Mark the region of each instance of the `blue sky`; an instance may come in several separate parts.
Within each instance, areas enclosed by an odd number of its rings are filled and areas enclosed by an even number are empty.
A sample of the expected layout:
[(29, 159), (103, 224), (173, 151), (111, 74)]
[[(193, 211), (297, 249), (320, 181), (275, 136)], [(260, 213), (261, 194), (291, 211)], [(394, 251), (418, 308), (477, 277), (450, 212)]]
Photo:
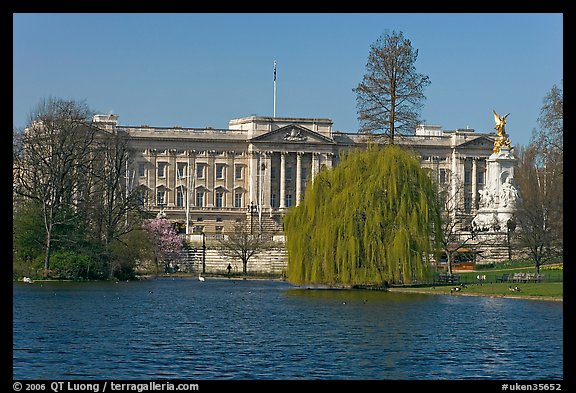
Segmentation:
[(95, 112), (117, 114), (121, 125), (137, 125), (227, 128), (230, 119), (253, 115), (273, 116), (273, 61), (277, 60), (277, 116), (331, 118), (337, 131), (356, 132), (358, 128), (355, 88), (361, 81), (371, 46), (384, 31), (402, 31), (419, 52), (416, 71), (429, 76), (431, 84), (424, 92), (426, 99), (421, 115), (425, 123), (440, 125), (445, 129), (472, 128), (479, 132), (493, 132), (493, 109), (502, 114), (509, 113), (507, 131), (514, 146), (528, 143), (538, 118), (543, 98), (555, 84), (561, 87), (563, 76), (563, 15), (559, 13), (368, 13), (246, 13), (186, 14), (74, 13), (51, 14), (15, 13), (13, 17), (13, 127), (23, 127), (37, 104), (44, 98), (53, 97), (83, 101)]

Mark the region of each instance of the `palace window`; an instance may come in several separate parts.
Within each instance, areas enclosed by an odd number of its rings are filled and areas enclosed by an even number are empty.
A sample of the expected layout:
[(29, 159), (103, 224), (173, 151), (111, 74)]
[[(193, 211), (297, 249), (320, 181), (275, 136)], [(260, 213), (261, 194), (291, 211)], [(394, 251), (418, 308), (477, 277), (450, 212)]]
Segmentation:
[(138, 163), (138, 176), (140, 177), (144, 177), (146, 173), (145, 171), (146, 167), (145, 168), (145, 163)]
[(216, 207), (218, 208), (222, 208), (223, 206), (223, 193), (221, 192), (216, 192), (215, 196), (216, 200)]
[(286, 170), (286, 179), (287, 181), (291, 181), (292, 179), (292, 167), (287, 167)]
[(242, 206), (242, 193), (240, 192), (236, 192), (235, 195), (234, 207), (237, 208), (241, 208)]
[(441, 184), (445, 184), (447, 181), (446, 170), (444, 169), (439, 169), (439, 183)]
[(167, 163), (163, 162), (159, 162), (157, 168), (158, 169), (157, 176), (160, 178), (164, 178), (166, 175), (166, 169)]
[(199, 207), (203, 207), (204, 205), (203, 200), (204, 202), (204, 192), (197, 192), (196, 195), (196, 206)]
[(157, 205), (165, 205), (165, 191), (163, 190), (158, 190), (157, 193)]
[(177, 207), (183, 207), (184, 205), (184, 199), (185, 195), (184, 191), (182, 187), (180, 187), (177, 189), (176, 202)]
[(138, 194), (138, 203), (140, 207), (143, 207), (145, 205), (146, 199), (146, 191), (141, 189), (140, 191), (139, 189), (137, 196)]
[(285, 203), (286, 207), (291, 207), (292, 205), (292, 196), (291, 194), (287, 194), (285, 198)]
[(477, 184), (484, 184), (485, 178), (485, 172), (482, 170), (478, 170), (477, 173)]
[(278, 207), (276, 205), (276, 194), (272, 194), (271, 196), (270, 203), (272, 208)]
[(464, 198), (464, 209), (466, 212), (470, 212), (471, 210), (472, 203), (471, 202), (471, 198), (469, 195), (465, 195)]
[(216, 164), (216, 178), (219, 179), (223, 179), (224, 177), (224, 164)]
[(235, 179), (242, 179), (242, 165), (237, 165), (239, 164), (235, 165)]
[(199, 180), (200, 179), (204, 178), (204, 172), (205, 165), (203, 164), (197, 164), (196, 169), (196, 176)]
[(464, 179), (464, 184), (471, 184), (471, 171), (469, 170), (465, 170)]
[(177, 163), (177, 174), (178, 178), (182, 178), (186, 176), (187, 174), (186, 172), (187, 164), (182, 162), (178, 162), (180, 163)]

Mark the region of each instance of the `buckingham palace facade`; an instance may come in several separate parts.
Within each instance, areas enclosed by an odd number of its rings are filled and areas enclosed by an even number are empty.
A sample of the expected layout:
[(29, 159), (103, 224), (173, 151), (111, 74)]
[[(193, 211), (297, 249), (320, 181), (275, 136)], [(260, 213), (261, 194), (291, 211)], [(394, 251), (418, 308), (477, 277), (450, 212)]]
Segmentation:
[[(195, 233), (220, 234), (230, 230), (235, 222), (246, 218), (263, 230), (278, 234), (282, 232), (281, 215), (291, 206), (298, 205), (320, 170), (336, 166), (342, 153), (352, 148), (365, 148), (370, 140), (363, 134), (334, 131), (332, 120), (325, 118), (294, 118), (253, 116), (230, 120), (228, 129), (136, 126), (118, 125), (118, 115), (95, 115), (93, 124), (106, 131), (126, 133), (133, 155), (128, 172), (129, 188), (140, 187), (146, 196), (142, 201), (148, 209), (179, 224), (190, 235)], [(441, 126), (420, 125), (413, 136), (397, 138), (396, 143), (410, 147), (419, 155), (422, 166), (431, 169), (439, 184), (458, 194), (458, 211), (471, 219), (478, 209), (478, 193), (486, 184), (486, 160), (492, 153), (496, 133), (477, 133), (471, 129), (443, 130)]]

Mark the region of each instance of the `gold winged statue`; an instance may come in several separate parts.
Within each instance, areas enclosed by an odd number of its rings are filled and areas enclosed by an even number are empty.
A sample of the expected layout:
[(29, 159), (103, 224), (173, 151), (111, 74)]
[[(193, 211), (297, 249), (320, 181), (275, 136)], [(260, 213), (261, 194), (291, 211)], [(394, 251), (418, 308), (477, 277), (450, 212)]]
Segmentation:
[(498, 115), (495, 110), (493, 110), (494, 118), (496, 124), (495, 127), (498, 133), (498, 136), (495, 141), (493, 151), (494, 153), (498, 153), (502, 147), (506, 146), (506, 147), (510, 148), (510, 141), (505, 131), (506, 118), (510, 113), (503, 116)]

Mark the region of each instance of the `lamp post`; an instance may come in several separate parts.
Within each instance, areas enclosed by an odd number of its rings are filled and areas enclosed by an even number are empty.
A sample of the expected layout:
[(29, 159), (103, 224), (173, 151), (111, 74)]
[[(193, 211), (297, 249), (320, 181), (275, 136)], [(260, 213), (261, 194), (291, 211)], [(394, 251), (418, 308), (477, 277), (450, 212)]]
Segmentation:
[(253, 201), (251, 201), (249, 207), (248, 205), (248, 210), (250, 214), (250, 229), (251, 229), (250, 233), (252, 236), (253, 232), (253, 213), (257, 211), (257, 205), (255, 205)]
[(202, 273), (205, 274), (206, 256), (206, 250), (205, 233), (203, 229), (202, 231), (202, 247), (203, 251), (202, 258)]
[[(187, 238), (190, 233), (189, 227), (190, 227), (189, 221), (190, 211), (190, 185), (190, 181), (188, 180), (186, 182), (185, 211), (186, 217), (185, 222), (186, 220), (186, 231), (185, 233)], [(190, 175), (182, 176), (178, 176), (178, 180), (188, 179), (192, 179), (192, 175), (188, 174)], [(189, 169), (190, 165), (188, 162), (188, 167)]]
[(511, 261), (512, 257), (511, 237), (516, 227), (516, 222), (512, 219), (511, 219), (507, 221), (507, 237), (508, 255), (508, 259)]

